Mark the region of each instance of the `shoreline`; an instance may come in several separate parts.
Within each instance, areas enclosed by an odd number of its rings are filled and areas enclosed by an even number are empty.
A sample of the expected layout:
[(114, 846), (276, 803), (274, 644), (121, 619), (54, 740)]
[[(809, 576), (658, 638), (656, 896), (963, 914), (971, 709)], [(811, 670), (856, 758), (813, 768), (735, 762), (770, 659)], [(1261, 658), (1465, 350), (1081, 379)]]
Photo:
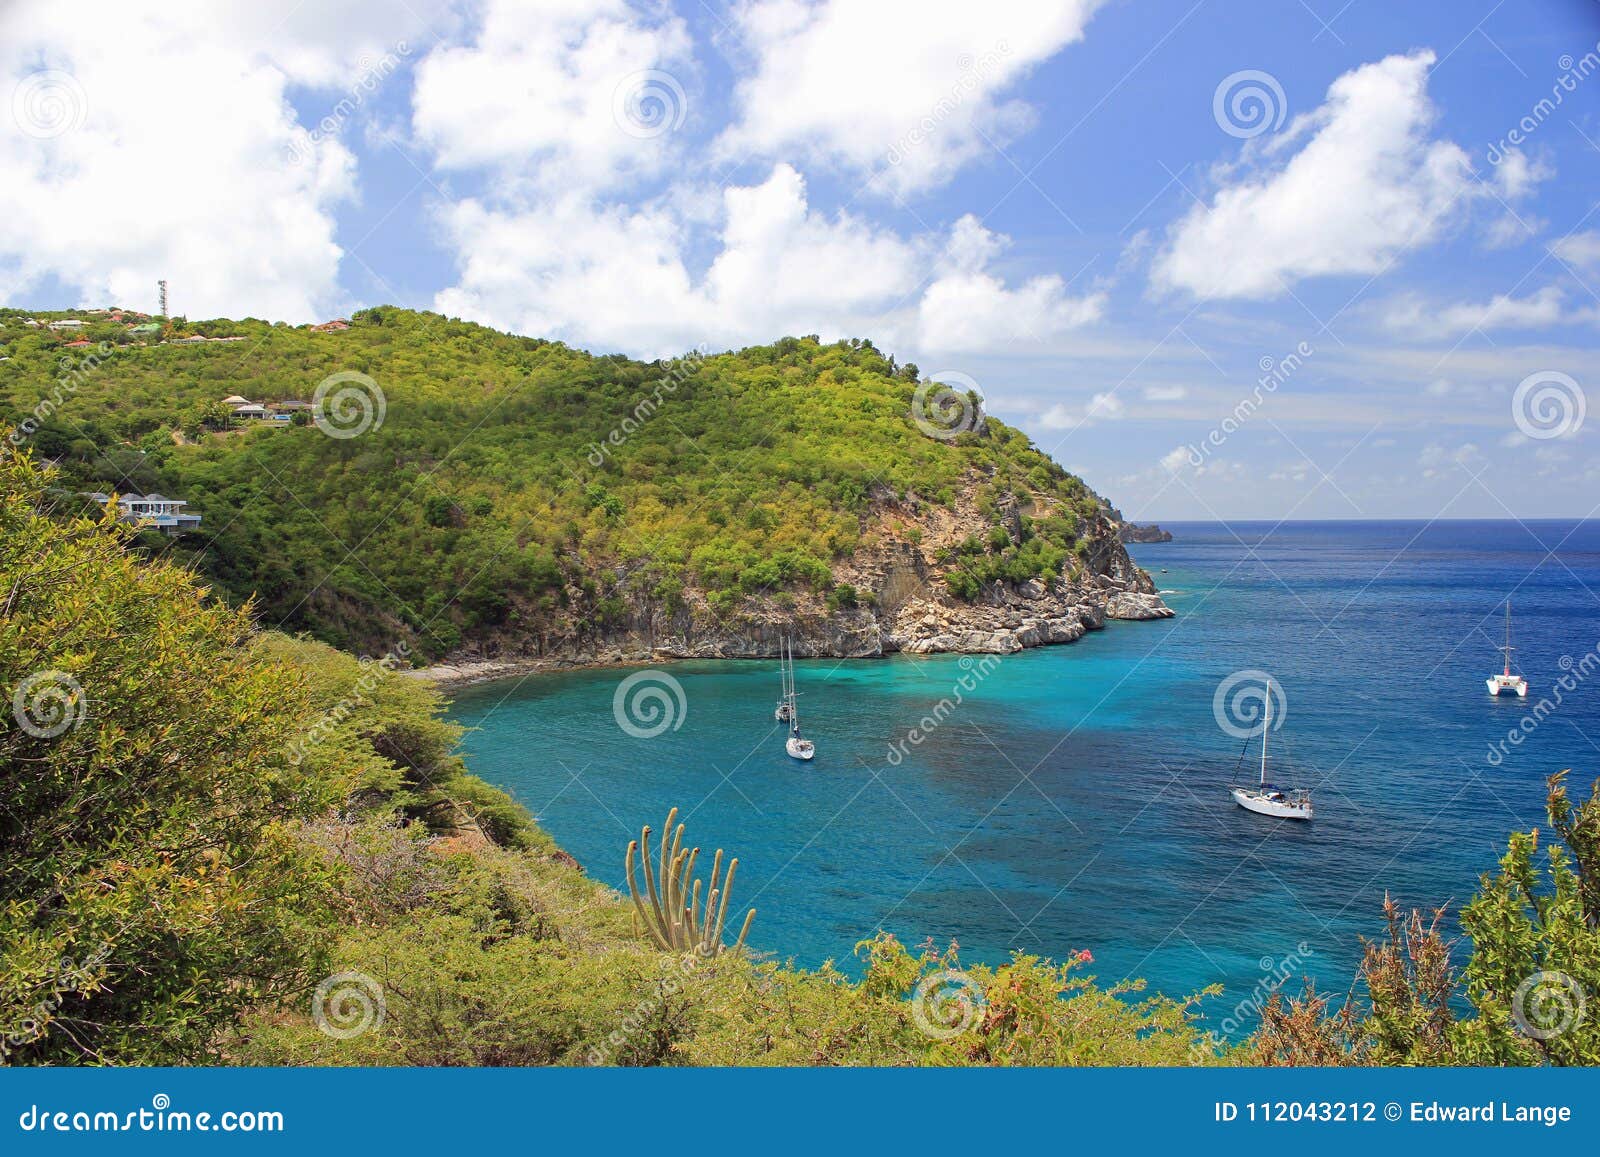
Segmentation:
[[(954, 635), (926, 636), (916, 640), (892, 639), (896, 645), (865, 650), (807, 646), (800, 653), (800, 658), (879, 659), (900, 653), (969, 655), (1014, 653), (1026, 649), (1070, 645), (1092, 631), (1103, 630), (1108, 621), (1158, 621), (1174, 614), (1155, 594), (1134, 613), (1106, 614), (1106, 608), (1076, 616), (1074, 620), (1030, 620), (1023, 629), (997, 632), (972, 631)], [(622, 669), (689, 661), (772, 661), (777, 653), (729, 653), (715, 645), (702, 649), (689, 647), (624, 649), (617, 647), (576, 657), (549, 657), (464, 658), (444, 661), (403, 672), (408, 677), (424, 680), (443, 690), (480, 685), (521, 676), (583, 670)]]

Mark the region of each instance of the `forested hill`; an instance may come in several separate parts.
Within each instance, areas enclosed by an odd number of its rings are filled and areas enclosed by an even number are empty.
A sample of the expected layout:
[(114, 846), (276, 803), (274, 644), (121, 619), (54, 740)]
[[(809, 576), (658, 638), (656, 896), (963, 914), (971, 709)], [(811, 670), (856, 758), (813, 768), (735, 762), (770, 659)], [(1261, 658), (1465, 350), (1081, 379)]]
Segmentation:
[[(910, 602), (950, 612), (931, 631), (987, 626), (982, 614), (1019, 596), (1057, 599), (1050, 614), (1102, 591), (1148, 597), (1149, 580), (1126, 560), (1107, 504), (968, 397), (929, 385), (863, 340), (824, 345), (811, 337), (648, 364), (406, 310), (375, 308), (332, 333), (257, 321), (165, 322), (129, 316), (0, 311), (0, 401), (18, 444), (57, 466), (64, 498), (82, 492), (156, 493), (186, 501), (201, 524), (174, 539), (146, 531), (140, 545), (190, 565), (237, 603), (252, 598), (263, 623), (310, 632), (345, 649), (376, 655), (403, 643), (418, 658), (467, 653), (579, 654), (617, 640), (764, 638), (767, 624), (789, 616), (813, 649), (871, 653), (896, 646), (889, 620)], [(239, 417), (228, 397), (266, 405), (271, 417)], [(837, 644), (872, 629), (878, 642)]]

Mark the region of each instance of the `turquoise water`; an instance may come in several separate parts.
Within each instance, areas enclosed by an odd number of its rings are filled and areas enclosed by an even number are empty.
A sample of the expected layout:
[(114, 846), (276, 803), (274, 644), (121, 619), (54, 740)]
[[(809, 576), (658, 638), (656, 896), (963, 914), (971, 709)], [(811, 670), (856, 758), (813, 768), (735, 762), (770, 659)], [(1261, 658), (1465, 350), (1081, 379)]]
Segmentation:
[[(788, 759), (771, 713), (779, 682), (770, 662), (696, 662), (663, 667), (683, 690), (672, 727), (649, 739), (625, 733), (612, 713), (619, 683), (635, 671), (592, 671), (509, 680), (460, 691), (452, 714), (472, 730), (462, 744), (473, 771), (512, 792), (595, 877), (620, 887), (626, 841), (680, 805), (694, 842), (740, 856), (736, 904), (757, 906), (753, 945), (806, 966), (832, 959), (854, 971), (853, 944), (881, 927), (908, 942), (958, 940), (965, 960), (1003, 961), (1014, 950), (1057, 957), (1087, 947), (1103, 981), (1138, 975), (1173, 995), (1220, 981), (1228, 994), (1207, 1006), (1219, 1019), (1282, 966), (1343, 992), (1360, 955), (1359, 935), (1380, 935), (1383, 893), (1413, 905), (1462, 904), (1503, 851), (1506, 832), (1542, 824), (1545, 775), (1568, 765), (1585, 791), (1600, 762), (1600, 670), (1496, 763), (1488, 752), (1600, 637), (1600, 523), (1175, 523), (1176, 542), (1130, 548), (1166, 592), (1174, 620), (1113, 624), (1073, 645), (1025, 651), (988, 666), (970, 656), (798, 662), (802, 718), (819, 754), (809, 766)], [(1265, 669), (1281, 684), (1287, 706), (1272, 737), (1274, 780), (1313, 788), (1318, 816), (1310, 825), (1271, 820), (1239, 810), (1225, 792), (1245, 744), (1219, 727), (1212, 704), (1219, 682), (1244, 669)], [(1528, 700), (1491, 699), (1482, 680), (1498, 669), (1502, 598), (1513, 591), (1518, 664), (1532, 683)], [(914, 744), (906, 735), (964, 680), (961, 703)]]

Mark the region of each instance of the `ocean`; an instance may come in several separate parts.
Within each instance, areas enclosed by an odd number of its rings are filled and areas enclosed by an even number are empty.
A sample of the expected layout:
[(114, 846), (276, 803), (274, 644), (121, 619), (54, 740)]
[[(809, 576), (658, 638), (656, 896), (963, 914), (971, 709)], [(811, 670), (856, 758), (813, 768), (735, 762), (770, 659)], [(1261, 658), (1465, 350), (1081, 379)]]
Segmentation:
[[(1000, 657), (940, 656), (797, 662), (801, 720), (819, 754), (809, 765), (789, 759), (772, 712), (780, 684), (774, 662), (692, 662), (514, 678), (457, 691), (451, 716), (471, 729), (461, 745), (471, 770), (511, 792), (593, 876), (621, 889), (626, 842), (679, 806), (692, 843), (740, 857), (733, 907), (759, 909), (749, 940), (756, 949), (807, 967), (829, 960), (858, 974), (854, 945), (882, 928), (909, 944), (958, 942), (964, 961), (1002, 962), (1017, 952), (1056, 958), (1088, 948), (1102, 983), (1142, 976), (1151, 990), (1177, 996), (1220, 983), (1226, 993), (1204, 1004), (1213, 1025), (1233, 1036), (1252, 1026), (1254, 1004), (1285, 975), (1344, 994), (1361, 956), (1361, 938), (1382, 936), (1385, 892), (1407, 906), (1459, 909), (1503, 853), (1508, 832), (1544, 825), (1545, 777), (1566, 767), (1584, 795), (1600, 767), (1600, 521), (1168, 523), (1174, 542), (1130, 546), (1177, 614), (1168, 621), (1111, 624), (1077, 643)], [(1257, 776), (1261, 673), (1277, 682), (1269, 766), (1275, 783), (1312, 789), (1317, 816), (1310, 824), (1265, 818), (1236, 807), (1226, 785)], [(1527, 699), (1491, 698), (1483, 680), (1500, 669), (1505, 597), (1512, 597), (1516, 665), (1531, 683)]]

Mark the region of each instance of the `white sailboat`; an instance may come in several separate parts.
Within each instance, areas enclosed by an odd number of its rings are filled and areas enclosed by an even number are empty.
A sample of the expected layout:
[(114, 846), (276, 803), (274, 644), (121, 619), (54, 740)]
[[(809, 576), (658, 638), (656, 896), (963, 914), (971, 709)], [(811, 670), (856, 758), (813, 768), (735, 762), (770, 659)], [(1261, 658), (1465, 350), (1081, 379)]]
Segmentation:
[(1514, 695), (1526, 698), (1528, 687), (1526, 679), (1519, 675), (1513, 674), (1511, 670), (1511, 654), (1514, 649), (1511, 644), (1510, 627), (1511, 603), (1508, 597), (1506, 605), (1505, 645), (1499, 649), (1504, 653), (1504, 666), (1503, 673), (1490, 676), (1486, 681), (1490, 694), (1495, 696)]
[(780, 695), (777, 701), (774, 713), (775, 720), (781, 723), (791, 720), (792, 711), (790, 700), (790, 688), (789, 671), (784, 652), (786, 640), (780, 640)]
[(1255, 813), (1279, 818), (1309, 820), (1313, 819), (1313, 809), (1309, 791), (1302, 789), (1283, 789), (1267, 781), (1267, 749), (1271, 723), (1272, 691), (1270, 681), (1266, 688), (1259, 784), (1255, 787), (1233, 786), (1229, 790), (1238, 805)]
[(802, 737), (799, 720), (792, 650), (792, 643), (787, 643), (787, 651), (785, 705), (787, 709), (786, 718), (790, 725), (790, 733), (786, 740), (786, 751), (793, 758), (804, 761), (813, 760), (815, 753), (814, 743)]

